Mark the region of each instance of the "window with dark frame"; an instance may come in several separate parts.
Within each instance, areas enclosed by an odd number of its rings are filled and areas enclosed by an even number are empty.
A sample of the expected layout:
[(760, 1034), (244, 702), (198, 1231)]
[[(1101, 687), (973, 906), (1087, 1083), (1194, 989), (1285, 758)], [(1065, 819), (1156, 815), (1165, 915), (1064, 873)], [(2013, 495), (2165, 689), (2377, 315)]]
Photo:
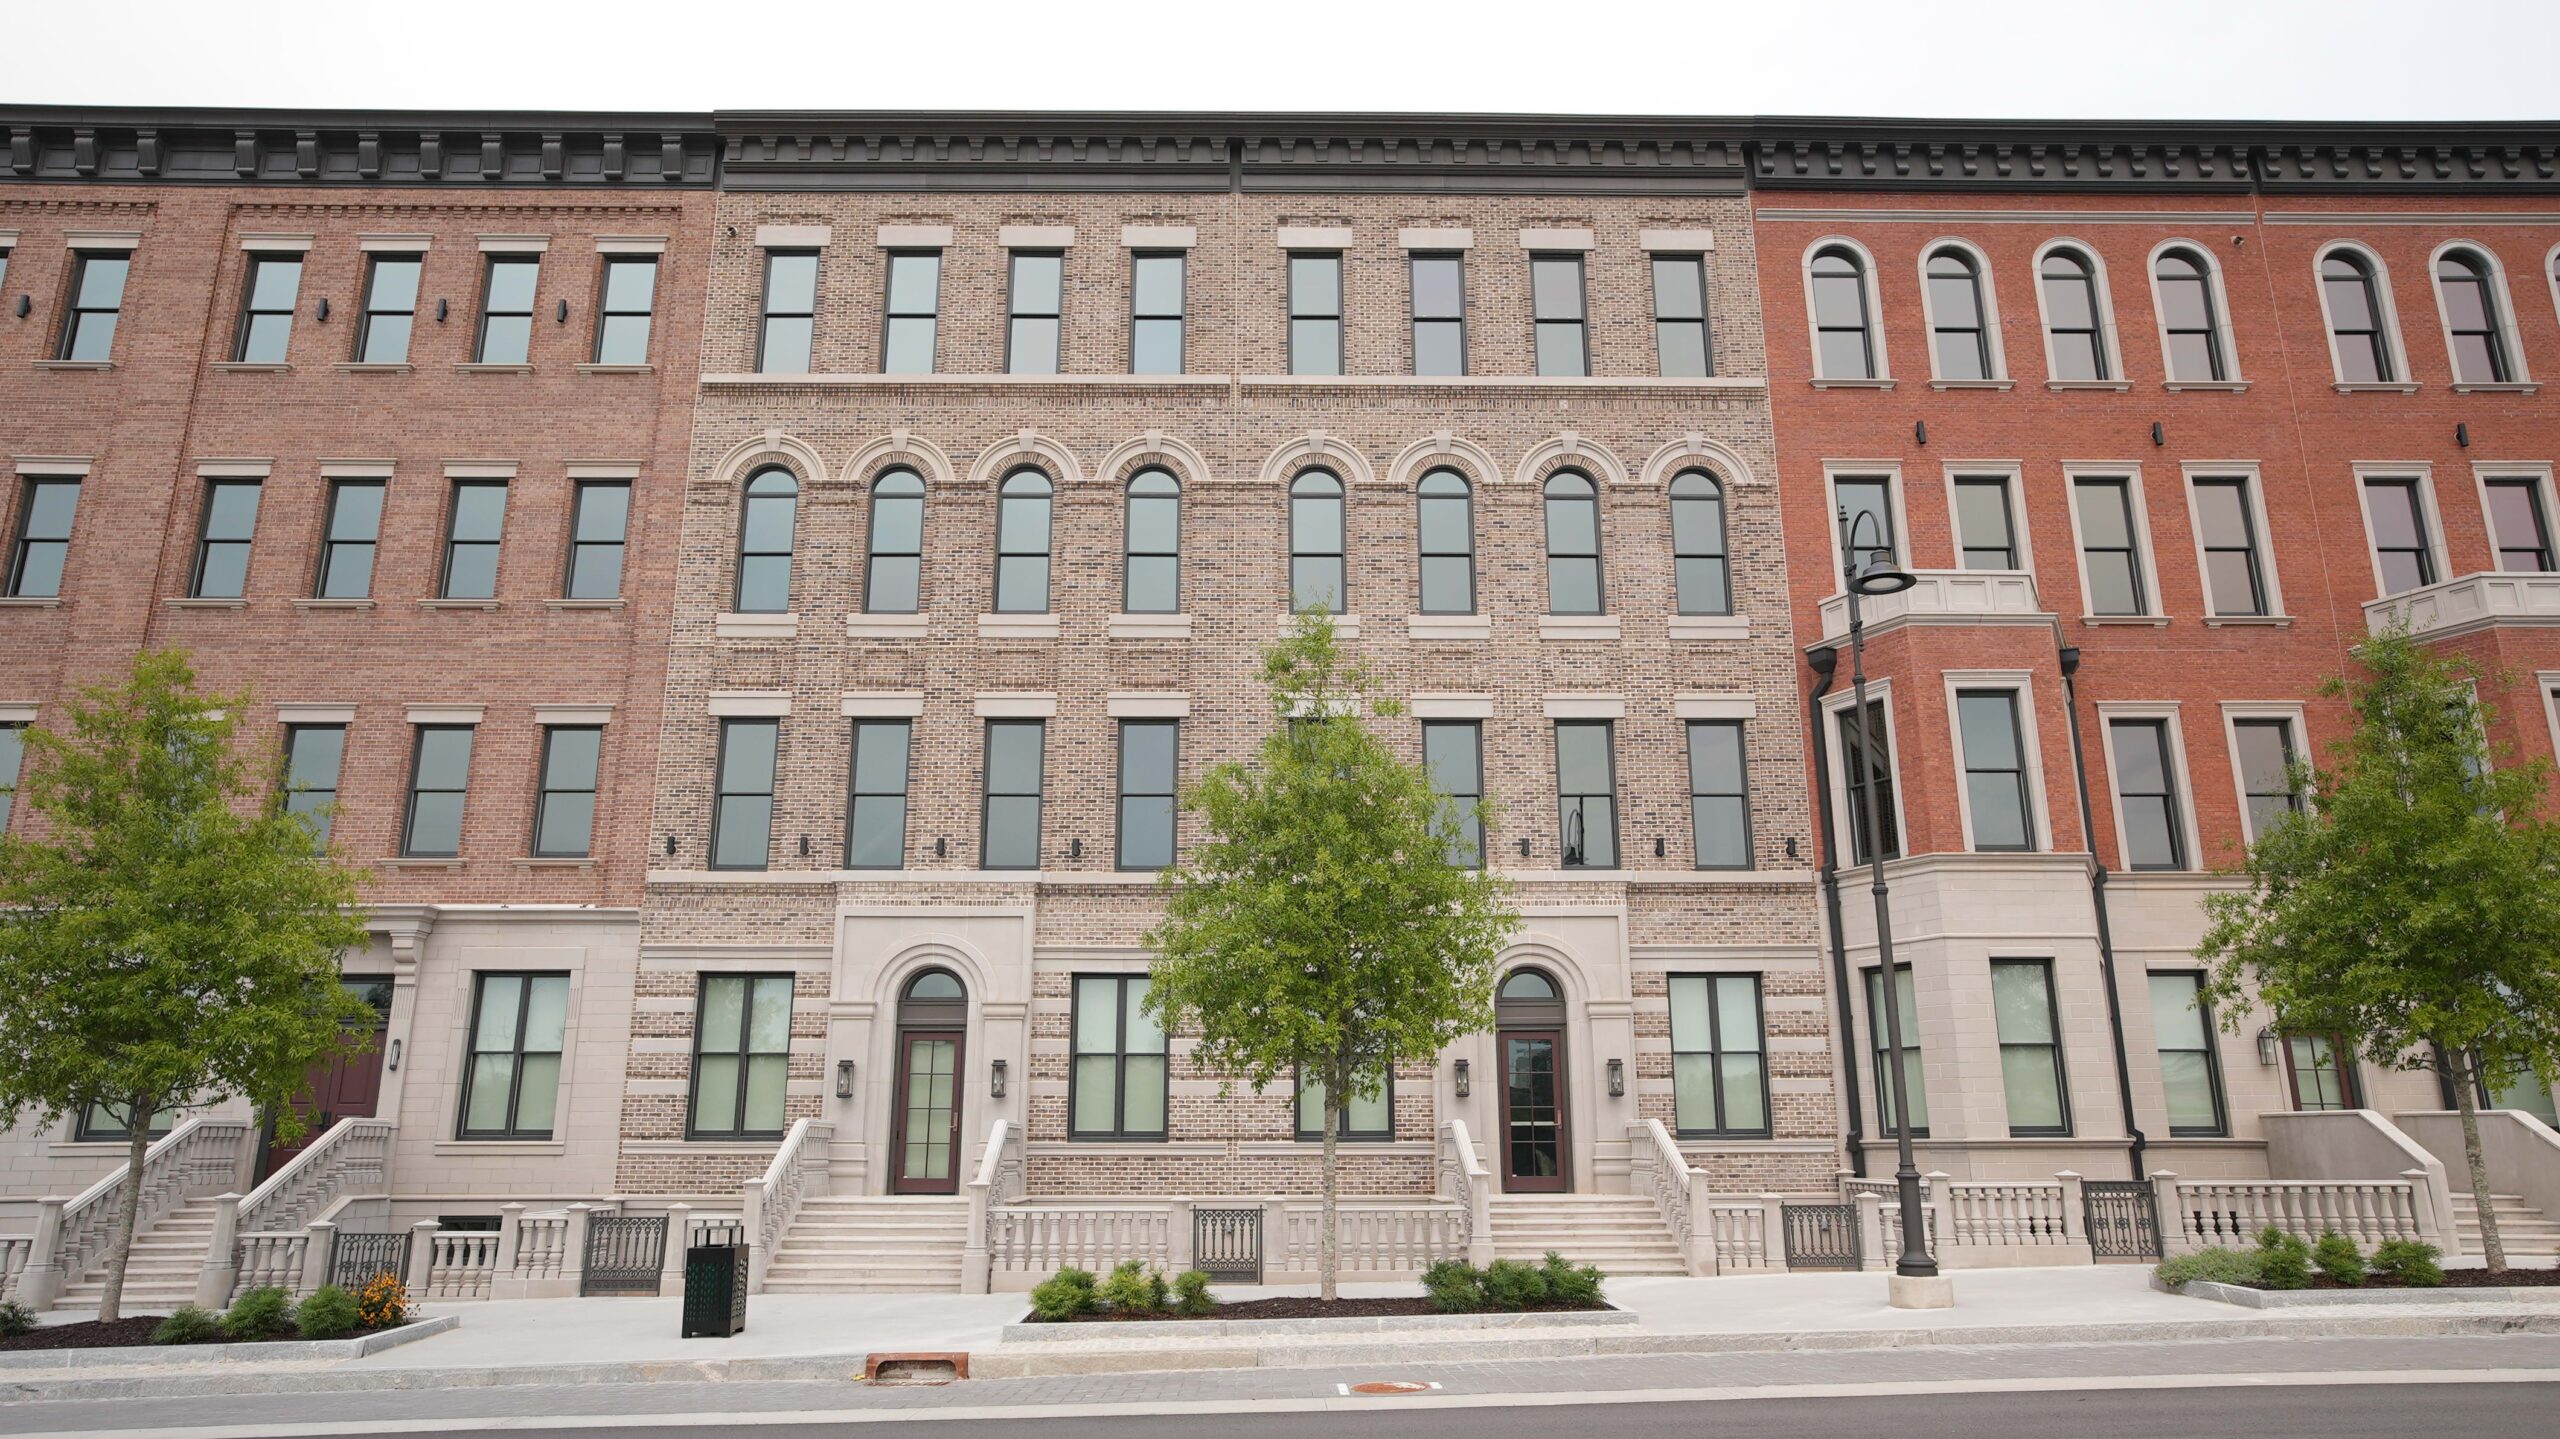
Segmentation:
[(533, 313), (537, 296), (540, 259), (538, 254), (496, 253), (486, 256), (480, 324), (475, 353), (476, 363), (521, 365), (528, 362)]
[(532, 851), (535, 858), (585, 858), (590, 856), (599, 777), (603, 727), (589, 725), (557, 725), (544, 727)]
[(1745, 742), (1741, 720), (1693, 720), (1686, 723), (1694, 867), (1701, 869), (1748, 869), (1752, 867)]
[(330, 841), (340, 784), (347, 727), (343, 724), (292, 724), (285, 727), (282, 807), (286, 813), (302, 816), (314, 832), (315, 848), (325, 849)]
[(60, 361), (103, 364), (110, 360), (131, 264), (129, 252), (74, 251), (69, 296), (56, 359)]
[(2309, 1112), (2336, 1111), (2359, 1107), (2353, 1054), (2333, 1035), (2290, 1035), (2285, 1037), (2290, 1081), (2295, 1110)]
[(2512, 573), (2552, 572), (2556, 566), (2543, 493), (2543, 482), (2535, 476), (2492, 476), (2482, 481), (2500, 570)]
[(468, 725), (420, 725), (415, 728), (410, 788), (401, 849), (403, 857), (452, 858), (458, 856), (475, 728)]
[(2045, 303), (2047, 334), (2052, 357), (2052, 379), (2059, 381), (2105, 381), (2112, 380), (2093, 260), (2075, 249), (2059, 249), (2047, 254), (2040, 264), (2039, 278)]
[(1560, 865), (1565, 868), (1615, 869), (1618, 861), (1612, 721), (1603, 720), (1558, 720), (1554, 725), (1560, 823), (1559, 836)]
[(882, 372), (892, 374), (930, 374), (936, 369), (941, 251), (897, 251), (888, 256), (882, 356)]
[[(1895, 999), (1901, 1037), (1900, 1087), (1910, 1096), (1911, 1133), (1915, 1139), (1929, 1135), (1929, 1111), (1912, 970), (1908, 964), (1895, 965)], [(1893, 1104), (1893, 1052), (1883, 1010), (1882, 969), (1872, 967), (1863, 971), (1877, 1096), (1878, 1135), (1897, 1134), (1899, 1124)]]
[(325, 600), (369, 598), (387, 485), (379, 479), (331, 481), (321, 560), (313, 595)]
[(2384, 596), (2432, 585), (2438, 578), (2432, 540), (2418, 481), (2413, 478), (2367, 478), (2363, 484), (2371, 521), (2373, 544)]
[(1959, 475), (1953, 480), (1954, 504), (1961, 568), (1978, 571), (2016, 571), (2023, 568), (2017, 542), (2009, 478), (2003, 475)]
[(422, 266), (422, 256), (376, 253), (370, 258), (356, 342), (355, 361), (368, 364), (400, 364), (408, 361)]
[(1044, 772), (1045, 721), (1039, 719), (991, 719), (986, 722), (984, 741), (984, 790), (980, 852), (980, 869), (1039, 869)]
[(0, 723), (0, 832), (6, 832), (11, 817), (23, 762), (23, 743), (26, 726), (23, 722)]
[(903, 466), (884, 471), (873, 484), (868, 533), (868, 554), (863, 597), (863, 612), (879, 614), (912, 614), (920, 612), (921, 545), (927, 489), (920, 474)]
[(2228, 1134), (2228, 1119), (2210, 1001), (2204, 993), (2204, 974), (2192, 971), (2151, 971), (2147, 977), (2167, 1116), (2172, 1137), (2219, 1137)]
[(742, 975), (706, 974), (700, 980), (686, 1139), (693, 1140), (779, 1139), (788, 1127), (787, 1103), (794, 980), (790, 974)]
[(2342, 251), (2323, 258), (2321, 276), (2338, 376), (2342, 383), (2393, 383), (2398, 379), (2384, 322), (2376, 275), (2362, 256)]
[(2251, 842), (2266, 833), (2278, 822), (2301, 811), (2303, 802), (2294, 782), (2293, 769), (2297, 754), (2293, 723), (2288, 717), (2234, 718), (2232, 725)]
[(2173, 248), (2159, 256), (2154, 273), (2164, 335), (2167, 378), (2173, 382), (2223, 382), (2230, 378), (2208, 264), (2191, 251)]
[[(1884, 702), (1881, 698), (1869, 700), (1864, 735), (1851, 709), (1842, 709), (1836, 716), (1852, 864), (1870, 864), (1875, 856), (1867, 828), (1866, 787), (1871, 782), (1878, 786), (1877, 803), (1880, 818), (1883, 856), (1887, 859), (1901, 858), (1891, 764), (1890, 745)], [(1870, 739), (1875, 747), (1872, 755), (1866, 746)]]
[(2503, 384), (2513, 382), (2514, 371), (2507, 345), (2498, 291), (2487, 261), (2475, 252), (2458, 249), (2446, 252), (2438, 261), (2437, 276), (2449, 337), (2455, 382), (2465, 384)]
[(1056, 374), (1060, 368), (1062, 299), (1063, 291), (1063, 253), (1015, 251), (1010, 255), (1007, 312), (1006, 372), (1013, 374)]
[(815, 250), (770, 250), (766, 252), (757, 353), (757, 372), (772, 374), (800, 374), (809, 372), (813, 359), (814, 325), (819, 257)]
[(1339, 253), (1292, 252), (1288, 262), (1289, 365), (1292, 375), (1334, 376), (1343, 373), (1343, 256)]
[(1181, 485), (1171, 471), (1151, 466), (1132, 474), (1126, 488), (1124, 522), (1124, 614), (1169, 614), (1181, 612), (1180, 577)]
[(1852, 570), (1863, 570), (1874, 558), (1899, 559), (1899, 540), (1892, 499), (1892, 479), (1887, 476), (1835, 476), (1832, 482), (1836, 521), (1840, 524), (1840, 549)]
[(1181, 251), (1132, 253), (1131, 262), (1131, 373), (1141, 375), (1182, 374), (1186, 367), (1186, 255)]
[(996, 613), (1047, 613), (1051, 607), (1050, 590), (1054, 485), (1046, 473), (1025, 467), (1005, 477), (999, 486), (994, 609)]
[(1292, 480), (1289, 503), (1291, 613), (1306, 613), (1320, 608), (1338, 616), (1345, 607), (1345, 492), (1341, 481), (1329, 471), (1309, 469)]
[(750, 475), (743, 489), (734, 601), (738, 613), (787, 613), (790, 607), (799, 481), (790, 469), (769, 465)]
[(1863, 262), (1851, 252), (1835, 247), (1818, 252), (1810, 262), (1808, 280), (1815, 327), (1816, 378), (1831, 380), (1864, 380), (1878, 378)]
[(1992, 352), (1978, 266), (1969, 253), (1953, 248), (1942, 248), (1930, 254), (1926, 268), (1933, 356), (1940, 381), (1986, 381), (1993, 378)]
[(242, 309), (232, 357), (234, 362), (249, 364), (284, 364), (286, 360), (305, 258), (298, 253), (252, 254), (248, 258), (242, 293)]
[(1580, 254), (1533, 254), (1530, 259), (1536, 373), (1540, 376), (1579, 377), (1590, 374), (1584, 259)]
[(2192, 481), (2201, 548), (2204, 554), (2206, 596), (2209, 613), (2219, 616), (2266, 616), (2271, 610), (2248, 480), (2243, 477), (2201, 477)]
[(1681, 615), (1730, 615), (1733, 609), (1725, 490), (1721, 481), (1708, 471), (1693, 469), (1676, 474), (1669, 487), (1676, 607)]
[(571, 529), (572, 539), (564, 593), (565, 599), (590, 601), (619, 599), (627, 534), (631, 485), (623, 481), (580, 481), (575, 488)]
[(2025, 851), (2036, 848), (2020, 714), (2020, 691), (2008, 689), (1970, 689), (1957, 691), (1959, 740), (1972, 832), (1972, 849), (1978, 852)]
[(1433, 792), (1440, 800), (1439, 823), (1454, 832), (1449, 851), (1450, 863), (1469, 868), (1482, 868), (1485, 863), (1484, 827), (1479, 807), (1483, 799), (1482, 734), (1481, 722), (1466, 720), (1425, 720), (1422, 725), (1423, 762)]
[(483, 600), (494, 598), (509, 486), (505, 480), (460, 480), (453, 483), (442, 576), (441, 598)]
[[(1376, 1089), (1353, 1094), (1345, 1103), (1334, 1107), (1337, 1141), (1360, 1143), (1388, 1142), (1394, 1138), (1393, 1070), (1391, 1065), (1387, 1074), (1378, 1078)], [(1310, 1077), (1300, 1070), (1293, 1077), (1294, 1139), (1299, 1142), (1321, 1142), (1326, 1104), (1326, 1085), (1320, 1077)]]
[(22, 486), (16, 527), (8, 562), (6, 596), (13, 598), (58, 598), (82, 481), (67, 477), (29, 477)]
[(2169, 722), (2164, 718), (2116, 718), (2108, 722), (2125, 853), (2122, 860), (2128, 870), (2177, 871), (2188, 868), (2186, 833), (2177, 791), (2177, 770), (2171, 745)]
[(2092, 615), (2146, 615), (2148, 602), (2140, 561), (2130, 479), (2122, 477), (2074, 478), (2073, 495)]
[[(81, 1112), (75, 1131), (76, 1142), (128, 1142), (131, 1136), (130, 1124), (123, 1106), (97, 1101)], [(148, 1136), (155, 1140), (167, 1134), (178, 1118), (175, 1110), (163, 1110), (153, 1115), (148, 1128)]]
[(1125, 871), (1156, 871), (1175, 862), (1178, 778), (1179, 721), (1169, 719), (1123, 719), (1118, 722), (1116, 868)]
[(541, 1141), (553, 1138), (565, 1039), (569, 978), (565, 973), (528, 974), (483, 972), (475, 975), (473, 1011), (456, 1138), (463, 1140)]
[(1656, 255), (1651, 257), (1654, 317), (1658, 371), (1664, 377), (1705, 378), (1714, 374), (1713, 351), (1708, 315), (1704, 255)]
[(761, 870), (769, 867), (780, 720), (769, 717), (727, 717), (720, 721), (710, 859), (712, 869)]
[(2059, 1039), (2059, 1020), (2050, 959), (1991, 959), (1990, 978), (2010, 1136), (2015, 1137), (2061, 1137), (2072, 1133), (2066, 1077)]
[(1146, 975), (1077, 975), (1073, 981), (1069, 1138), (1087, 1140), (1162, 1140), (1168, 1135), (1169, 1083), (1168, 1047), (1163, 1029), (1142, 1007), (1151, 982)]
[(1418, 481), (1416, 491), (1420, 613), (1429, 614), (1473, 614), (1477, 608), (1472, 486), (1463, 474), (1446, 467), (1429, 470)]
[(645, 254), (606, 255), (602, 262), (593, 363), (608, 366), (639, 366), (647, 364), (654, 311), (654, 293), (659, 270), (659, 257)]
[(245, 589), (245, 578), (263, 486), (258, 479), (211, 479), (206, 482), (197, 549), (190, 575), (189, 594), (192, 598), (241, 598)]
[(1412, 374), (1425, 377), (1463, 376), (1468, 373), (1464, 294), (1464, 256), (1459, 252), (1414, 254), (1408, 258), (1412, 313)]
[(1597, 615), (1605, 612), (1605, 594), (1601, 561), (1601, 520), (1598, 488), (1591, 478), (1577, 471), (1565, 470), (1550, 476), (1543, 488), (1549, 615)]
[(1680, 1138), (1768, 1138), (1772, 1132), (1768, 1090), (1768, 1069), (1759, 975), (1672, 974), (1667, 979), (1675, 1129)]
[(911, 762), (912, 720), (904, 718), (859, 718), (852, 725), (845, 863), (848, 869), (900, 869), (904, 867)]

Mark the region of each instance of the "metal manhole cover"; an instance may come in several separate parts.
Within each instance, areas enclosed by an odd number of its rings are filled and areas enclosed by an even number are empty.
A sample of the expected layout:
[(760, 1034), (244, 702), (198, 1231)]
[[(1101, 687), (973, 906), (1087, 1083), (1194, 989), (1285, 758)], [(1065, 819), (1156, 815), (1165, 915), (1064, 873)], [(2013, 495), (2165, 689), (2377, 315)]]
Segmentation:
[(1347, 1394), (1374, 1395), (1401, 1395), (1427, 1392), (1441, 1387), (1436, 1383), (1413, 1381), (1373, 1381), (1339, 1387)]

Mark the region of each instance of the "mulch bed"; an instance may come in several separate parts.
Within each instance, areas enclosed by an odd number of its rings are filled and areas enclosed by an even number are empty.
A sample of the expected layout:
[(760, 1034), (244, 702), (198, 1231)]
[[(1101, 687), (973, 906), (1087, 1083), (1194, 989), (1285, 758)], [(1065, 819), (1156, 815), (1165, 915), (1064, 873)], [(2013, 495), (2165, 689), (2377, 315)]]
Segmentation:
[[(2477, 1268), (2445, 1269), (2444, 1288), (2560, 1287), (2560, 1268), (2510, 1268), (2503, 1274), (2493, 1275), (2486, 1270)], [(2312, 1288), (2327, 1290), (2350, 1288), (2377, 1289), (2397, 1289), (2408, 1287), (2389, 1284), (2376, 1277), (2369, 1277), (2362, 1286), (2344, 1286), (2315, 1273)]]
[(58, 1325), (40, 1326), (23, 1335), (0, 1339), (0, 1351), (60, 1350), (150, 1345), (153, 1333), (162, 1321), (162, 1316), (126, 1316), (112, 1322), (87, 1321)]
[[(1196, 1317), (1209, 1320), (1234, 1320), (1392, 1317), (1440, 1314), (1425, 1297), (1340, 1298), (1329, 1303), (1313, 1296), (1284, 1296), (1224, 1303), (1208, 1315)], [(1104, 1312), (1062, 1322), (1089, 1323), (1184, 1321), (1195, 1317), (1176, 1314), (1127, 1314)], [(1580, 1312), (1581, 1306), (1533, 1305), (1528, 1312)]]

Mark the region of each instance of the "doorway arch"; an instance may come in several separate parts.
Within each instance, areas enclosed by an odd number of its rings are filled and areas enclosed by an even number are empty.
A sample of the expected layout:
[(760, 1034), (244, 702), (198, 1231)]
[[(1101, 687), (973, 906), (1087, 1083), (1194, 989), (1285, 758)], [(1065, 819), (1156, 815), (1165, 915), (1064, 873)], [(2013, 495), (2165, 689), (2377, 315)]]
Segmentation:
[(1495, 1004), (1500, 1120), (1500, 1173), (1503, 1190), (1514, 1193), (1561, 1193), (1571, 1190), (1573, 1173), (1564, 1052), (1567, 1013), (1564, 990), (1554, 975), (1541, 968), (1526, 965), (1505, 975), (1497, 988)]
[(949, 969), (935, 967), (917, 971), (901, 988), (896, 1008), (895, 1087), (892, 1103), (891, 1192), (904, 1194), (956, 1194), (958, 1186), (963, 1065), (969, 997), (965, 984)]

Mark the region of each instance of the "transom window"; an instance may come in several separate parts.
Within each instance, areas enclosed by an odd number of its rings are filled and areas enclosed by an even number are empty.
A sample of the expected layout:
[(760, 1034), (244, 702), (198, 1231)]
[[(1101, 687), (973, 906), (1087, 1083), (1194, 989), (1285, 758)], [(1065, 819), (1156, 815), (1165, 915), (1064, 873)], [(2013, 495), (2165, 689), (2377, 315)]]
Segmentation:
[(1959, 690), (1957, 713), (1973, 849), (1977, 851), (2021, 851), (2036, 848), (2028, 776), (2021, 728), (2019, 691), (2007, 689)]
[(565, 1037), (569, 978), (566, 974), (483, 974), (477, 976), (458, 1137), (462, 1139), (545, 1140), (552, 1138)]
[(894, 252), (889, 256), (881, 369), (888, 374), (929, 374), (935, 370), (938, 323), (939, 283), (942, 257), (939, 251)]
[(1060, 367), (1063, 255), (1056, 252), (1016, 252), (1011, 257), (1008, 297), (1007, 372), (1018, 374), (1055, 374)]
[(2247, 479), (2239, 477), (2195, 478), (2193, 489), (2200, 544), (2203, 550), (2207, 607), (2214, 615), (2261, 616), (2269, 613), (2268, 589), (2263, 571), (2263, 559)]
[(586, 858), (591, 852), (603, 730), (600, 726), (548, 726), (544, 731), (532, 853), (537, 857)]
[(797, 250), (767, 251), (757, 367), (761, 373), (800, 374), (811, 369), (819, 257), (815, 251)]
[(1608, 721), (1556, 721), (1555, 735), (1560, 821), (1560, 862), (1564, 868), (1615, 868), (1618, 862), (1614, 793), (1613, 725)]
[(1543, 376), (1584, 376), (1590, 374), (1583, 258), (1576, 254), (1532, 256), (1531, 270), (1537, 375)]
[(739, 613), (783, 613), (789, 611), (799, 485), (795, 474), (782, 466), (767, 466), (750, 475), (743, 492), (735, 607)]
[(2109, 721), (2118, 805), (2125, 845), (2124, 864), (2128, 869), (2177, 871), (2187, 868), (2187, 843), (2177, 792), (2175, 757), (2171, 747), (2169, 722), (2162, 718), (2128, 718)]
[(2385, 327), (2377, 277), (2369, 262), (2359, 254), (2343, 251), (2328, 255), (2321, 261), (2321, 278), (2338, 377), (2341, 383), (2390, 383), (2398, 379)]
[(1940, 380), (1972, 381), (1993, 379), (1992, 353), (1978, 267), (1969, 253), (1946, 247), (1931, 254), (1926, 267), (1934, 358)]
[(1809, 281), (1815, 331), (1817, 377), (1827, 379), (1872, 379), (1878, 376), (1862, 261), (1851, 251), (1832, 247), (1816, 254), (1810, 264)]
[(2161, 253), (2154, 272), (2164, 338), (2167, 377), (2172, 381), (2220, 382), (2230, 378), (2210, 272), (2205, 262), (2191, 251), (2175, 249)]
[(1464, 291), (1464, 261), (1461, 253), (1415, 254), (1409, 260), (1412, 313), (1413, 373), (1418, 376), (1460, 376), (1467, 373)]
[(1953, 480), (1954, 506), (1961, 567), (1967, 570), (2014, 571), (2022, 568), (2012, 508), (2009, 479), (2001, 475), (1958, 476)]
[(911, 720), (899, 719), (857, 719), (852, 726), (846, 849), (846, 867), (865, 869), (897, 869), (903, 867), (911, 768)]
[(197, 598), (238, 598), (244, 593), (245, 578), (262, 490), (261, 482), (254, 479), (225, 479), (207, 481), (196, 556), (188, 593)]
[(540, 260), (534, 255), (491, 255), (486, 262), (481, 323), (475, 358), (478, 362), (494, 364), (524, 364), (528, 358)]
[(1077, 1139), (1159, 1139), (1166, 1138), (1169, 1082), (1166, 1035), (1143, 1005), (1151, 983), (1145, 975), (1082, 975), (1075, 977), (1071, 1018), (1070, 1137)]
[(283, 364), (286, 360), (304, 260), (300, 254), (263, 254), (250, 256), (243, 286), (242, 311), (233, 356), (236, 362), (256, 364)]
[(914, 470), (902, 467), (883, 471), (872, 487), (863, 606), (866, 613), (917, 613), (920, 606), (921, 538), (926, 496), (925, 482)]
[(378, 480), (341, 480), (332, 482), (324, 541), (315, 596), (322, 599), (361, 599), (369, 596), (385, 496), (386, 484)]
[(2386, 596), (2434, 584), (2438, 578), (2432, 540), (2418, 480), (2411, 478), (2369, 478), (2363, 483), (2382, 590)]
[(769, 865), (780, 720), (766, 717), (725, 718), (721, 721), (712, 825), (711, 866), (715, 869), (762, 870)]
[(1655, 255), (1651, 261), (1658, 372), (1665, 377), (1704, 377), (1714, 374), (1703, 256), (1696, 255)]
[(1476, 608), (1471, 484), (1454, 469), (1441, 468), (1424, 473), (1417, 485), (1420, 609), (1425, 614), (1468, 614)]
[(355, 358), (358, 363), (391, 364), (407, 362), (422, 266), (421, 256), (377, 254), (370, 261), (358, 331)]
[(2437, 278), (2450, 340), (2454, 378), (2459, 383), (2479, 384), (2510, 383), (2516, 376), (2508, 350), (2499, 293), (2487, 260), (2475, 252), (2458, 249), (2445, 252), (2438, 260)]
[(1185, 371), (1185, 279), (1186, 257), (1182, 252), (1140, 253), (1132, 256), (1132, 303), (1131, 370), (1132, 374), (1179, 374)]
[(2100, 302), (2093, 262), (2078, 250), (2062, 249), (2047, 254), (2039, 266), (2053, 368), (2051, 378), (2062, 381), (2101, 381), (2111, 379)]
[(1677, 613), (1688, 615), (1729, 615), (1733, 607), (1724, 486), (1717, 477), (1707, 471), (1691, 469), (1674, 476), (1669, 488)]
[(1558, 615), (1596, 615), (1605, 611), (1601, 564), (1599, 491), (1590, 477), (1570, 469), (1551, 476), (1543, 487), (1548, 580), (1548, 613)]
[(85, 251), (75, 253), (72, 269), (71, 303), (66, 312), (57, 357), (63, 361), (105, 363), (109, 360), (130, 270), (131, 256), (121, 253)]
[(15, 537), (9, 557), (6, 593), (11, 598), (50, 598), (59, 596), (74, 517), (82, 484), (77, 478), (39, 478), (28, 479), (22, 487)]
[(1180, 611), (1180, 577), (1181, 486), (1171, 471), (1151, 466), (1132, 475), (1127, 486), (1124, 531), (1124, 612), (1134, 614), (1168, 614)]
[(1751, 1138), (1770, 1134), (1767, 1063), (1759, 975), (1673, 975), (1668, 977), (1675, 1122), (1680, 1137)]
[(995, 607), (997, 613), (1045, 613), (1049, 608), (1053, 483), (1044, 472), (1025, 468), (1006, 476), (999, 489)]
[(1339, 615), (1345, 605), (1345, 492), (1341, 481), (1328, 471), (1312, 470), (1300, 474), (1291, 484), (1289, 512), (1291, 611), (1298, 614), (1320, 609)]
[(704, 975), (700, 983), (687, 1137), (693, 1139), (779, 1139), (785, 1130), (794, 980), (789, 974), (768, 975)]
[(1289, 256), (1288, 284), (1290, 373), (1294, 375), (1334, 376), (1343, 372), (1342, 256), (1338, 253), (1299, 253)]
[(2499, 569), (2509, 572), (2550, 572), (2556, 568), (2541, 480), (2533, 477), (2490, 477), (2483, 481)]

